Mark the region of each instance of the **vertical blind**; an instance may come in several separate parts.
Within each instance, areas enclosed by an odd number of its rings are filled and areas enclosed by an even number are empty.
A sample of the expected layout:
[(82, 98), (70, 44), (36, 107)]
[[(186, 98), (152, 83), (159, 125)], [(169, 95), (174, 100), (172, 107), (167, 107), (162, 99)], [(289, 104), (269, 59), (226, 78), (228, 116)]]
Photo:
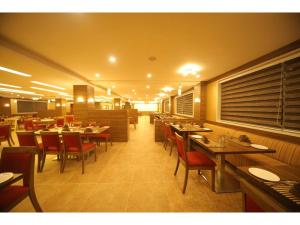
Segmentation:
[(183, 95), (176, 98), (176, 110), (177, 114), (185, 115), (190, 116), (194, 115), (193, 114), (193, 93), (188, 93), (190, 94)]
[(246, 75), (221, 83), (221, 120), (225, 120), (272, 127), (286, 129), (293, 129), (300, 130), (300, 61), (300, 56), (298, 58), (274, 65)]

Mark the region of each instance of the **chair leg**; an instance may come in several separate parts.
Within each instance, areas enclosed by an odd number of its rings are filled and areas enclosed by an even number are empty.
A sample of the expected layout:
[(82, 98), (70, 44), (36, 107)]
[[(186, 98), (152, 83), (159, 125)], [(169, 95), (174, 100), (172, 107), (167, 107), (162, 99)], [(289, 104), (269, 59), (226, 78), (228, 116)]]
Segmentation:
[(60, 156), (60, 173), (64, 172), (63, 171), (64, 155), (64, 153), (61, 153)]
[(82, 154), (82, 174), (84, 174), (84, 154)]
[(29, 195), (31, 201), (34, 208), (36, 212), (43, 212), (40, 206), (36, 197), (36, 195), (34, 189), (32, 190), (30, 190)]
[(185, 193), (187, 184), (189, 171), (188, 167), (186, 167), (185, 177), (184, 181), (183, 192), (182, 190), (183, 194)]
[(107, 153), (107, 137), (105, 140), (105, 145), (106, 151)]
[(41, 170), (41, 164), (42, 156), (41, 152), (38, 152), (38, 159), (37, 172), (39, 173)]
[(110, 142), (112, 147), (112, 138), (110, 136)]
[(15, 144), (15, 143), (11, 135), (9, 137), (11, 141), (13, 144), (14, 146)]
[(211, 183), (212, 181), (211, 185), (212, 191), (216, 192), (215, 191), (215, 169), (212, 169), (211, 172)]
[(97, 161), (97, 149), (95, 147), (94, 152), (95, 156), (94, 160)]
[(67, 159), (67, 154), (64, 154), (63, 156), (62, 165), (62, 169), (61, 173), (65, 172), (64, 171), (65, 166)]
[(46, 155), (46, 153), (43, 153), (41, 165), (40, 172), (42, 172), (44, 167)]
[(170, 154), (169, 155), (171, 156), (174, 143), (172, 141), (171, 143)]
[(7, 141), (10, 147), (12, 146), (10, 139), (9, 137), (7, 140)]
[(179, 164), (179, 160), (180, 162), (179, 157), (179, 155), (177, 161), (177, 162), (174, 174), (175, 177), (176, 175), (178, 170)]

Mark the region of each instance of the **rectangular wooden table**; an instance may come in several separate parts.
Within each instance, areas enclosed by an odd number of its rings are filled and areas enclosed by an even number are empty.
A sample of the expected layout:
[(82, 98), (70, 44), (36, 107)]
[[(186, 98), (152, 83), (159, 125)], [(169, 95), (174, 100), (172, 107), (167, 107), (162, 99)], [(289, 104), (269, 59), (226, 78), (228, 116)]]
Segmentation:
[[(110, 128), (110, 126), (105, 126), (101, 127), (91, 127), (92, 131), (90, 132), (85, 132), (85, 129), (87, 128), (70, 127), (70, 132), (79, 132), (81, 134), (89, 134), (93, 135), (94, 134), (98, 134), (102, 133)], [(58, 132), (59, 135), (61, 135), (63, 131), (63, 129), (61, 128), (52, 128), (47, 131), (44, 132)], [(39, 130), (35, 132), (36, 135), (40, 135), (43, 130)]]
[(4, 182), (0, 183), (0, 189), (2, 189), (14, 183), (15, 183), (20, 180), (24, 178), (24, 175), (20, 173), (14, 173), (12, 178)]
[(294, 184), (300, 183), (300, 167), (294, 167), (286, 165), (278, 165), (276, 166), (267, 166), (265, 167), (261, 166), (258, 167), (267, 170), (274, 173), (280, 177), (280, 181), (276, 182), (266, 181), (257, 177), (256, 177), (249, 172), (249, 167), (238, 167), (237, 171), (241, 176), (240, 180), (241, 184), (241, 188), (243, 192), (249, 196), (264, 210), (269, 212), (272, 211), (293, 211), (300, 212), (300, 196), (296, 195), (291, 190)]
[(254, 154), (269, 153), (273, 153), (276, 151), (271, 149), (263, 150), (254, 148), (249, 145), (251, 144), (240, 142), (236, 139), (232, 138), (226, 138), (223, 144), (219, 142), (220, 135), (210, 133), (205, 134), (210, 143), (204, 143), (203, 139), (196, 138), (192, 136), (189, 137), (189, 140), (195, 145), (199, 147), (198, 150), (203, 150), (214, 156), (216, 160), (216, 182), (215, 186), (216, 188), (216, 192), (232, 192), (239, 191), (239, 183), (233, 179), (233, 177), (229, 174), (225, 173), (225, 166), (226, 162), (225, 159), (226, 155), (231, 154)]

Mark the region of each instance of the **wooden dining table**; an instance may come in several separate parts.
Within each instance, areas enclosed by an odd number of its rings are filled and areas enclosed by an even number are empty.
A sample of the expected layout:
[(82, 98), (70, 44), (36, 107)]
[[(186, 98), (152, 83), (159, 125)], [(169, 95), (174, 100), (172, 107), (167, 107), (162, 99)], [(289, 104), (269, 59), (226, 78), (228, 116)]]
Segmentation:
[(225, 171), (226, 160), (226, 155), (233, 154), (252, 154), (273, 153), (276, 151), (272, 149), (259, 149), (251, 147), (249, 143), (241, 142), (236, 138), (231, 137), (227, 137), (223, 135), (217, 135), (213, 133), (206, 133), (205, 136), (209, 142), (206, 144), (203, 138), (193, 137), (191, 134), (189, 137), (190, 146), (191, 144), (195, 150), (203, 151), (215, 158), (216, 164), (216, 181), (215, 185), (216, 189), (216, 192), (235, 192), (240, 190), (239, 186), (239, 182), (230, 174)]
[[(87, 127), (92, 129), (88, 132), (87, 133), (86, 128), (73, 127), (69, 127), (69, 131), (72, 132), (79, 132), (81, 134), (91, 135), (103, 133), (103, 132), (108, 130), (109, 128), (110, 130), (110, 126), (105, 126), (101, 127)], [(60, 128), (51, 128), (47, 130), (39, 130), (34, 133), (37, 135), (41, 135), (41, 132), (45, 131), (46, 132), (58, 132), (59, 135), (62, 135), (62, 132), (64, 132), (62, 127), (58, 127)]]

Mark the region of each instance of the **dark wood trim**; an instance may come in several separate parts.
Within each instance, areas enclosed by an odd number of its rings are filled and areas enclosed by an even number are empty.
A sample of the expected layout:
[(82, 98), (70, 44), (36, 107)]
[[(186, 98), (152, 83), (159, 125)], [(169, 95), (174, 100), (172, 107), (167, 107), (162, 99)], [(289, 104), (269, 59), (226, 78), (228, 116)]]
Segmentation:
[(211, 121), (205, 121), (206, 123), (210, 123), (216, 125), (234, 129), (238, 129), (238, 130), (256, 134), (264, 136), (281, 140), (297, 144), (300, 144), (300, 138), (298, 137), (293, 136), (285, 134), (281, 134), (267, 131), (259, 130), (254, 128), (242, 127), (237, 125), (227, 124), (219, 122)]
[(207, 81), (209, 83), (211, 83), (224, 78), (233, 74), (244, 70), (254, 66), (258, 64), (262, 63), (271, 59), (294, 50), (300, 48), (300, 39), (297, 40), (291, 43), (273, 51), (269, 53), (257, 58), (238, 67), (219, 75)]

